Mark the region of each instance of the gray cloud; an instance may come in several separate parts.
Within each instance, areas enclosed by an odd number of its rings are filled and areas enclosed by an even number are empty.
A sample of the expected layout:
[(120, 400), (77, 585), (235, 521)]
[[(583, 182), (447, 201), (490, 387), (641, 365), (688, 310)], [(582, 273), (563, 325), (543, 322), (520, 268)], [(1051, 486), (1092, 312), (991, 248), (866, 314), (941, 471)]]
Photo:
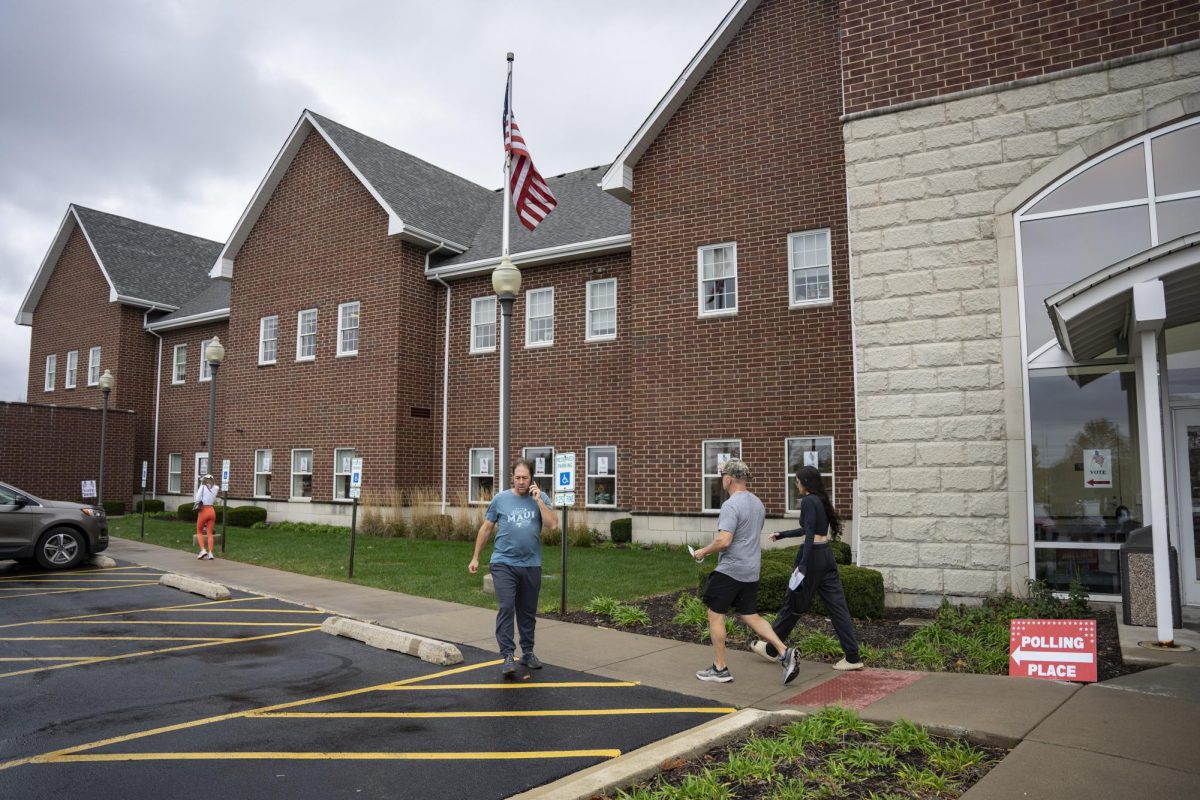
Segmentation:
[(733, 0), (612, 0), (602, 3), (462, 0), (444, 3), (384, 0), (321, 1), (153, 0), (0, 0), (0, 327), (0, 400), (25, 399), (29, 330), (11, 322), (70, 202), (219, 240), (226, 238), (293, 125), (307, 107), (491, 188), (500, 185), (499, 117), (504, 80), (504, 51), (516, 51), (515, 109), (542, 171), (548, 175), (611, 161), (731, 6)]

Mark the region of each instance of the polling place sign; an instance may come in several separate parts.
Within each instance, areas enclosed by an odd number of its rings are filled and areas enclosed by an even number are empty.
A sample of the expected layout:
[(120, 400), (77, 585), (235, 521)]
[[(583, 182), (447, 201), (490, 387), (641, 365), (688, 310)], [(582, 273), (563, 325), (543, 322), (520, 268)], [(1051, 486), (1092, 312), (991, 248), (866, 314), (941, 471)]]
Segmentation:
[(1085, 682), (1095, 682), (1097, 678), (1096, 620), (1092, 619), (1051, 620), (1031, 619), (1013, 619), (1010, 624), (1010, 650), (1009, 675), (1016, 676)]

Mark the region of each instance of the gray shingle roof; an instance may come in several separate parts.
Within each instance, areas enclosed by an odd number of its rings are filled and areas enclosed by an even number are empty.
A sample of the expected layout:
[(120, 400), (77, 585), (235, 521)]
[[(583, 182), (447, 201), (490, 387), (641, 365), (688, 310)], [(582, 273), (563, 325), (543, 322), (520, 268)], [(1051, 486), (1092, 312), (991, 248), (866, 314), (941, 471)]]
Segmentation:
[(179, 307), (179, 309), (154, 321), (153, 326), (158, 327), (186, 318), (230, 308), (230, 280), (225, 278), (208, 278), (208, 285), (198, 294)]
[[(602, 191), (597, 184), (606, 169), (606, 165), (564, 174), (547, 180), (559, 206), (532, 232), (528, 231), (513, 217), (510, 226), (510, 252), (514, 254), (629, 234), (631, 229), (630, 206)], [(499, 257), (501, 252), (501, 232), (503, 208), (503, 192), (491, 192), (485, 216), (467, 243), (471, 244), (467, 252), (437, 261), (430, 266), (442, 267)]]
[(311, 115), (405, 224), (461, 244), (470, 243), (479, 227), (481, 218), (492, 195), (490, 190), (310, 111)]
[(220, 243), (75, 205), (74, 209), (105, 270), (119, 295), (172, 306), (180, 306), (204, 290), (209, 284), (208, 273), (223, 247)]

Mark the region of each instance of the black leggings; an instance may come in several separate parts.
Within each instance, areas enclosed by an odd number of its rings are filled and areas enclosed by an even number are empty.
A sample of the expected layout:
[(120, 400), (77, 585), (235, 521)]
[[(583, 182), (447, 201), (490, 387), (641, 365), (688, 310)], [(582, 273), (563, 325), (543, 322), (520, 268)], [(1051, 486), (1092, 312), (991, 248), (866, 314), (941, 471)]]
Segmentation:
[[(785, 643), (803, 613), (809, 610), (815, 593), (819, 593), (846, 658), (849, 662), (856, 663), (861, 660), (856, 634), (848, 609), (843, 588), (832, 551), (827, 543), (814, 543), (809, 551), (807, 571), (802, 585), (796, 590), (787, 593), (773, 627), (775, 634)], [(777, 656), (775, 648), (768, 642), (766, 646), (768, 655)]]

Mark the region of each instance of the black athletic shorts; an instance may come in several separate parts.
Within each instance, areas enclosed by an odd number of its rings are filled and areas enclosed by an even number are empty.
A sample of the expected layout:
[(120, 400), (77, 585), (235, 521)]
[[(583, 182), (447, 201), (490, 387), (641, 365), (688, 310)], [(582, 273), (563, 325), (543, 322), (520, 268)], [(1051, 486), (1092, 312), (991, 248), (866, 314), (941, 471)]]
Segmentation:
[(723, 573), (714, 571), (707, 580), (702, 598), (707, 608), (722, 614), (728, 613), (731, 607), (740, 615), (751, 615), (757, 613), (757, 602), (758, 582), (745, 582), (739, 581)]

